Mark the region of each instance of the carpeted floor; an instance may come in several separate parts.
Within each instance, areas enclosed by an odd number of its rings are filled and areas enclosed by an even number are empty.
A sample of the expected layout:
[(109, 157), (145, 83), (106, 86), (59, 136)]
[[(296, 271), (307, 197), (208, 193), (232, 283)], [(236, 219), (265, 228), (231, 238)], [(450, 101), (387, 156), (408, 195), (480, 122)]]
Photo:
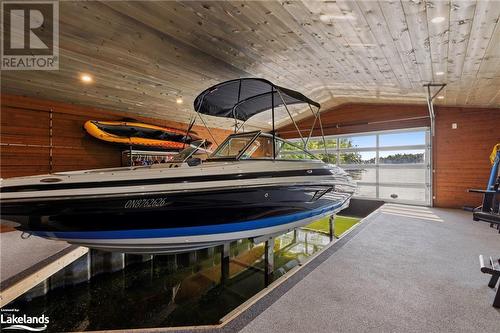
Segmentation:
[(479, 272), (478, 254), (500, 257), (500, 234), (485, 223), (472, 222), (471, 214), (463, 211), (386, 204), (364, 229), (246, 326), (242, 331), (246, 333), (277, 332), (494, 332), (500, 332), (500, 310), (491, 307), (495, 291), (487, 287), (489, 276)]
[(67, 242), (47, 240), (36, 236), (31, 236), (25, 239), (21, 238), (22, 232), (15, 230), (12, 231), (0, 233), (0, 284), (12, 277), (32, 267), (41, 261), (68, 247), (70, 245)]

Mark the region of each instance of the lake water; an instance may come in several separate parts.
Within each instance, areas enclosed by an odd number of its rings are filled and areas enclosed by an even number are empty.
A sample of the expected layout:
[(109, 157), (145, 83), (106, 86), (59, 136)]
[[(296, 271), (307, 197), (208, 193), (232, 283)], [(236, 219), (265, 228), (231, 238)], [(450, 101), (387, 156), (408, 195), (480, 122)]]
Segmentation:
[[(74, 286), (55, 289), (42, 296), (14, 301), (5, 308), (18, 308), (22, 314), (37, 316), (44, 314), (51, 319), (46, 332), (98, 330), (217, 324), (221, 318), (264, 288), (266, 281), (264, 271), (264, 244), (254, 244), (247, 239), (231, 243), (230, 250), (229, 279), (221, 282), (221, 247), (174, 255), (155, 255), (152, 260), (128, 266), (122, 271), (97, 275), (88, 282)], [(275, 238), (275, 268), (272, 278), (276, 279), (298, 265), (307, 261), (310, 256), (324, 248), (331, 241), (327, 234), (298, 229), (296, 233), (291, 232)]]

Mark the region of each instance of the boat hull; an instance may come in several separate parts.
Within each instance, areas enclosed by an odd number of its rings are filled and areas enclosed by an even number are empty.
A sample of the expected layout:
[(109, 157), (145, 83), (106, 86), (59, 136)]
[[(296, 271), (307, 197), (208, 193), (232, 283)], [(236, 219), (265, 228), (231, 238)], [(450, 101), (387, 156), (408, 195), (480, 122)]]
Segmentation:
[[(237, 187), (218, 189), (200, 189), (185, 191), (163, 191), (131, 194), (127, 193), (112, 195), (97, 195), (68, 197), (63, 199), (55, 198), (41, 198), (25, 202), (21, 200), (2, 204), (2, 218), (25, 224), (35, 225), (51, 221), (61, 221), (73, 226), (83, 225), (87, 228), (100, 227), (108, 228), (115, 221), (105, 222), (109, 220), (120, 219), (119, 228), (129, 225), (138, 225), (137, 218), (142, 216), (141, 220), (147, 220), (141, 226), (156, 227), (156, 223), (166, 223), (156, 221), (156, 217), (163, 217), (168, 219), (170, 225), (178, 220), (182, 220), (189, 216), (193, 224), (206, 224), (208, 219), (214, 223), (225, 223), (241, 219), (252, 219), (256, 216), (287, 214), (306, 209), (312, 209), (323, 203), (325, 195), (334, 190), (334, 185), (305, 185), (277, 186), (273, 185), (253, 187)], [(338, 192), (339, 201), (346, 197)], [(99, 222), (94, 222), (95, 216), (99, 217)], [(25, 217), (30, 217), (31, 221), (27, 222)]]
[(64, 240), (70, 243), (94, 248), (133, 253), (163, 253), (185, 251), (214, 245), (233, 240), (282, 232), (301, 226), (324, 215), (332, 214), (347, 206), (356, 186), (345, 172), (334, 166), (328, 166), (315, 162), (294, 162), (253, 161), (233, 163), (206, 163), (199, 167), (193, 167), (127, 170), (119, 169), (58, 174), (5, 181), (2, 187), (2, 218), (20, 223), (19, 229), (41, 237)]
[[(281, 234), (312, 222), (324, 216), (334, 214), (348, 206), (349, 198), (344, 201), (337, 201), (332, 203), (324, 199), (315, 209), (301, 209), (294, 213), (272, 216), (266, 215), (266, 217), (246, 220), (238, 220), (226, 223), (197, 225), (193, 223), (183, 226), (176, 225), (170, 227), (139, 229), (97, 230), (91, 231), (87, 229), (83, 230), (67, 229), (53, 224), (49, 227), (38, 226), (35, 231), (28, 228), (20, 228), (33, 235), (56, 240), (63, 240), (72, 244), (101, 250), (131, 253), (176, 253), (195, 250), (219, 245), (225, 242), (247, 238), (254, 238), (266, 235)], [(161, 215), (156, 218), (162, 219)], [(163, 219), (168, 220), (164, 215)]]

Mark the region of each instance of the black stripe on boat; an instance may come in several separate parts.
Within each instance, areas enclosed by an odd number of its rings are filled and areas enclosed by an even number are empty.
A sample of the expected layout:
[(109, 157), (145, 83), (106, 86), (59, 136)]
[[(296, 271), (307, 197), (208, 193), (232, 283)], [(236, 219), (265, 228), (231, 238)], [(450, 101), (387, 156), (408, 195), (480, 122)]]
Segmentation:
[(329, 169), (306, 169), (304, 170), (292, 170), (268, 172), (241, 173), (233, 174), (210, 175), (186, 177), (178, 177), (128, 180), (93, 182), (63, 183), (54, 183), (29, 185), (9, 186), (0, 188), (0, 193), (23, 192), (35, 191), (56, 190), (91, 188), (116, 187), (125, 186), (142, 186), (163, 184), (200, 182), (215, 181), (224, 181), (244, 179), (267, 178), (285, 177), (312, 176), (333, 175)]

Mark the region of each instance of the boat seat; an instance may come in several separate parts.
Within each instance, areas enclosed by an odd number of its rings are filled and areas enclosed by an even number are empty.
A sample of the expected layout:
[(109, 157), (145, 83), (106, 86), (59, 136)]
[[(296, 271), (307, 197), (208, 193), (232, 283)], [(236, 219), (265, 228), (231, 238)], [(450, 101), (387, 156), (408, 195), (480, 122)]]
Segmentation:
[(192, 157), (193, 158), (189, 158), (186, 162), (189, 166), (196, 166), (201, 164), (202, 162), (202, 160), (200, 158)]
[(169, 168), (170, 163), (160, 163), (156, 164), (153, 164), (148, 167), (152, 169), (163, 168)]
[(154, 164), (150, 166), (151, 169), (170, 168), (188, 167), (197, 166), (201, 164), (202, 160), (198, 158), (191, 158), (193, 159), (189, 159), (185, 162), (181, 163), (174, 163)]

